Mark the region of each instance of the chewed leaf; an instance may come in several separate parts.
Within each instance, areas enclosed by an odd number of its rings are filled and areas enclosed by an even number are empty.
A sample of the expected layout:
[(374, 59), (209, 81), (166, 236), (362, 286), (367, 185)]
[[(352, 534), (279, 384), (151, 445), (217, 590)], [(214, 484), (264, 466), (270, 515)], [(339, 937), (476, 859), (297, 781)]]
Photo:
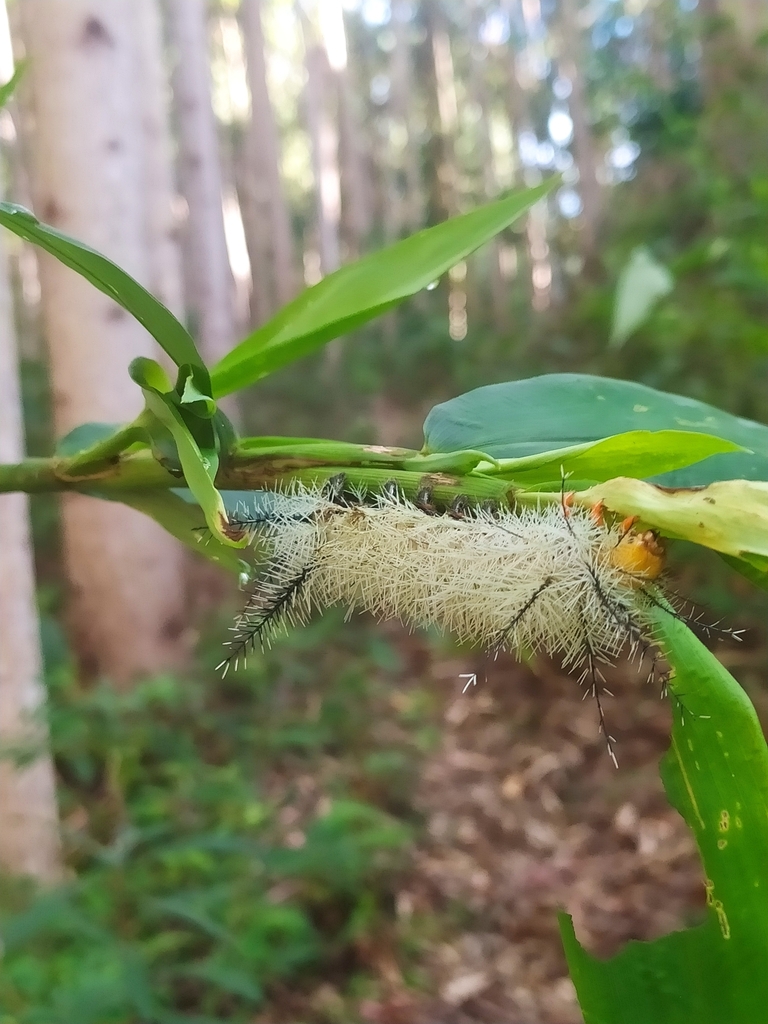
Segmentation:
[(619, 477), (579, 492), (576, 499), (590, 505), (602, 502), (610, 510), (626, 516), (637, 515), (648, 525), (671, 537), (689, 540), (727, 555), (742, 558), (750, 555), (768, 557), (768, 483), (742, 480), (721, 481), (702, 488), (672, 490), (631, 478)]

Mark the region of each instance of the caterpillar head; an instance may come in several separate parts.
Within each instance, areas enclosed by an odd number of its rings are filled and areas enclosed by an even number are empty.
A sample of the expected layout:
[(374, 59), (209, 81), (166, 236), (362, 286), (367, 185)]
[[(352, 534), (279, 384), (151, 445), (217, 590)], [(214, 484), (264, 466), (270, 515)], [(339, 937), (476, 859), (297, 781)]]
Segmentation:
[(666, 552), (665, 546), (657, 533), (651, 530), (638, 531), (634, 528), (638, 518), (634, 516), (624, 520), (622, 524), (622, 534), (617, 544), (609, 551), (609, 561), (615, 567), (638, 579), (653, 580), (660, 576), (664, 568)]

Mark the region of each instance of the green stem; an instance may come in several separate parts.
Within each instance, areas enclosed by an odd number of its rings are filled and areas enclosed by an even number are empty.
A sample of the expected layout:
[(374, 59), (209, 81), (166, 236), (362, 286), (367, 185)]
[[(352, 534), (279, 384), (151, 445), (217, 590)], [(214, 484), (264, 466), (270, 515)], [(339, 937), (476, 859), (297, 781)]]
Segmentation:
[(122, 490), (150, 489), (184, 486), (183, 482), (170, 474), (148, 453), (142, 453), (115, 463), (111, 462), (101, 471), (75, 477), (71, 470), (72, 460), (60, 457), (44, 458), (30, 458), (19, 464), (0, 465), (0, 493), (18, 491), (37, 493), (64, 491), (89, 491), (95, 487), (117, 493)]
[[(306, 485), (320, 484), (340, 472), (347, 475), (350, 485), (377, 491), (389, 480), (395, 480), (407, 496), (413, 498), (421, 487), (429, 485), (438, 501), (447, 502), (458, 495), (464, 495), (479, 502), (490, 499), (508, 503), (530, 504), (558, 499), (558, 494), (515, 490), (513, 482), (477, 472), (426, 472), (412, 468), (416, 460), (404, 459), (402, 465), (369, 466), (336, 460), (272, 454), (263, 450), (258, 456), (238, 454), (229, 457), (219, 470), (215, 483), (219, 490), (254, 490), (284, 488), (297, 481)], [(114, 457), (101, 461), (102, 469), (97, 473), (92, 462), (90, 473), (72, 473), (75, 460), (66, 458), (30, 459), (17, 465), (0, 465), (0, 492), (23, 491), (30, 493), (65, 491), (99, 491), (119, 500), (120, 491), (157, 490), (186, 486), (184, 480), (169, 473), (145, 450), (115, 461)], [(83, 466), (79, 452), (76, 465)]]

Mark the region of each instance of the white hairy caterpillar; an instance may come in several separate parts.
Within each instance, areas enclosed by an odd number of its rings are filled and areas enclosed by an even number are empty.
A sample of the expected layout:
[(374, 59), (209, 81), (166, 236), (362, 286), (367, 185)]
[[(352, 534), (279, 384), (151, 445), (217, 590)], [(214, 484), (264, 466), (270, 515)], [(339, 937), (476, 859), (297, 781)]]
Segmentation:
[(627, 644), (644, 652), (652, 645), (646, 611), (660, 602), (652, 588), (663, 567), (663, 550), (654, 532), (636, 533), (631, 522), (607, 525), (599, 511), (570, 507), (564, 494), (560, 502), (514, 510), (474, 508), (461, 499), (443, 514), (438, 514), (427, 493), (410, 502), (391, 485), (380, 495), (343, 497), (343, 478), (322, 489), (301, 487), (273, 497), (272, 508), (257, 519), (243, 518), (232, 524), (266, 544), (268, 563), (235, 627), (223, 667), (238, 663), (257, 642), (265, 643), (274, 627), (305, 622), (314, 610), (338, 604), (383, 618), (397, 618), (410, 626), (434, 625), (496, 653), (502, 650), (558, 653), (566, 666), (583, 665), (582, 677), (597, 701), (600, 723), (604, 727), (597, 662), (613, 660)]

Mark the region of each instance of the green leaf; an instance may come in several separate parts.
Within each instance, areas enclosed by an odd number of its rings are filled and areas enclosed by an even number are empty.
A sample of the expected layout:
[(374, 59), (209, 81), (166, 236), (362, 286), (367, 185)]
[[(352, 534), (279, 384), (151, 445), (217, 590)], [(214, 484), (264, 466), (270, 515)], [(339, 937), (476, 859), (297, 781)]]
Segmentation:
[(754, 555), (738, 558), (727, 555), (721, 555), (724, 561), (732, 568), (761, 589), (768, 590), (768, 557), (762, 557)]
[[(238, 549), (229, 544), (222, 543), (210, 530), (202, 510), (191, 494), (182, 490), (144, 489), (144, 490), (112, 492), (89, 491), (92, 495), (109, 500), (117, 500), (151, 517), (167, 531), (198, 554), (223, 568), (240, 575), (248, 571), (249, 567), (238, 555)], [(181, 495), (189, 494), (189, 501)]]
[(309, 353), (330, 340), (352, 330), (396, 305), (425, 287), (509, 225), (550, 191), (557, 178), (535, 188), (515, 192), (502, 199), (424, 230), (389, 247), (345, 266), (304, 291), (273, 318), (228, 353), (212, 370), (214, 395), (222, 396), (245, 387), (281, 367)]
[(200, 418), (209, 419), (213, 417), (216, 411), (216, 404), (211, 397), (211, 382), (207, 369), (198, 367), (192, 364), (185, 364), (180, 368), (176, 386), (180, 405), (186, 406)]
[(584, 485), (588, 482), (609, 480), (618, 474), (642, 478), (662, 473), (695, 463), (714, 454), (740, 450), (738, 445), (710, 435), (671, 430), (667, 431), (633, 431), (603, 440), (517, 459), (499, 461), (497, 472), (518, 484), (525, 486), (560, 484), (563, 472), (568, 475), (570, 488), (577, 480)]
[(666, 393), (632, 382), (578, 374), (554, 374), (482, 387), (433, 408), (425, 421), (425, 453), (478, 449), (498, 459), (522, 457), (595, 441), (633, 431), (673, 430), (703, 433), (731, 441), (749, 451), (719, 453), (694, 466), (661, 475), (655, 481), (671, 487), (691, 487), (729, 479), (768, 480), (768, 426), (739, 418), (693, 399)]
[(142, 387), (148, 411), (172, 434), (186, 482), (199, 504), (205, 516), (206, 522), (214, 537), (225, 545), (242, 546), (242, 542), (235, 543), (226, 536), (227, 514), (220, 496), (214, 485), (214, 481), (218, 468), (218, 457), (214, 448), (202, 451), (183, 416), (179, 407), (179, 396), (172, 389), (164, 370), (155, 361), (141, 357), (132, 362), (129, 369), (132, 379)]
[(632, 253), (618, 280), (610, 339), (610, 346), (614, 348), (621, 347), (626, 341), (648, 318), (659, 301), (673, 290), (674, 280), (669, 270), (655, 260), (649, 250), (644, 247), (638, 247)]
[(15, 204), (2, 202), (0, 206), (0, 223), (20, 237), (38, 246), (75, 271), (133, 315), (155, 339), (177, 365), (191, 364), (208, 373), (189, 333), (170, 311), (133, 278), (101, 253), (41, 222), (29, 210)]
[(75, 455), (113, 436), (123, 428), (124, 424), (112, 424), (96, 422), (89, 422), (78, 426), (59, 440), (56, 445), (56, 454), (67, 457)]
[(161, 898), (153, 898), (147, 901), (147, 905), (153, 910), (161, 914), (175, 917), (194, 927), (213, 939), (227, 946), (237, 947), (236, 937), (223, 925), (216, 920), (192, 898), (188, 898), (184, 895), (175, 894)]
[(14, 94), (22, 78), (26, 71), (27, 64), (27, 60), (25, 59), (20, 61), (15, 65), (12, 77), (7, 82), (0, 86), (0, 109), (5, 107)]
[(179, 976), (199, 979), (205, 981), (232, 995), (238, 996), (256, 1004), (263, 1002), (264, 994), (261, 987), (248, 972), (230, 965), (218, 963), (213, 960), (209, 961), (191, 965), (178, 971)]
[(706, 921), (698, 927), (674, 933), (650, 943), (630, 942), (617, 956), (603, 962), (584, 950), (577, 941), (570, 918), (562, 914), (561, 927), (566, 954), (586, 1024), (754, 1024), (765, 1019), (768, 1002), (768, 973), (764, 969), (768, 938), (768, 751), (754, 708), (736, 681), (682, 623), (660, 609), (653, 621), (674, 670), (672, 745), (662, 764), (662, 776), (667, 793), (694, 833), (704, 863), (707, 897)]

